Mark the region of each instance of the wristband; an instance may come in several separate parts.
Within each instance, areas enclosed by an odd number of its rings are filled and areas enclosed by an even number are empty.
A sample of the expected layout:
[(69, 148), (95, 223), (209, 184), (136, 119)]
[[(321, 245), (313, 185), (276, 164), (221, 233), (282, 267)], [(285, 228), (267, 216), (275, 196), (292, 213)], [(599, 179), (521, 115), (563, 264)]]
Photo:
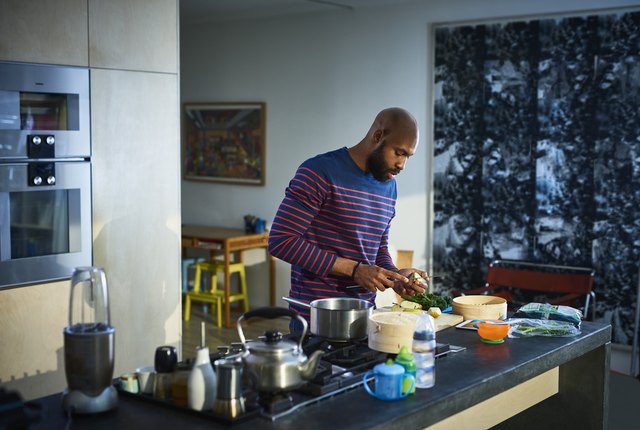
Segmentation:
[(351, 278), (354, 279), (356, 271), (360, 265), (361, 263), (362, 262), (357, 262), (357, 263), (354, 268), (351, 275)]

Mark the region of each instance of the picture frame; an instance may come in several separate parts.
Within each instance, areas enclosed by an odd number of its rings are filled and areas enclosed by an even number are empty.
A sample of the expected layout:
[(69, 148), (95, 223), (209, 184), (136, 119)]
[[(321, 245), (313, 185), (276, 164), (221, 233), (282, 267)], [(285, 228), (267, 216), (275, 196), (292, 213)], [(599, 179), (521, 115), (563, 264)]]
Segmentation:
[(192, 180), (244, 184), (249, 185), (265, 185), (265, 155), (266, 141), (265, 137), (266, 106), (264, 102), (214, 102), (210, 103), (183, 103), (183, 147), (182, 166), (184, 179)]

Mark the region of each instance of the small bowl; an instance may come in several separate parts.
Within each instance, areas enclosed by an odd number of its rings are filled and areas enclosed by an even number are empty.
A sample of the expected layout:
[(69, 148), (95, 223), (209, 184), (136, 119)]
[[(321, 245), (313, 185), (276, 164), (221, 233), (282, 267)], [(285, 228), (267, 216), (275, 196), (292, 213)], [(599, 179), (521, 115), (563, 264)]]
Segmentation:
[(483, 342), (493, 344), (503, 343), (505, 338), (508, 334), (510, 328), (510, 324), (506, 323), (495, 322), (485, 321), (482, 321), (475, 323), (478, 328), (477, 332)]

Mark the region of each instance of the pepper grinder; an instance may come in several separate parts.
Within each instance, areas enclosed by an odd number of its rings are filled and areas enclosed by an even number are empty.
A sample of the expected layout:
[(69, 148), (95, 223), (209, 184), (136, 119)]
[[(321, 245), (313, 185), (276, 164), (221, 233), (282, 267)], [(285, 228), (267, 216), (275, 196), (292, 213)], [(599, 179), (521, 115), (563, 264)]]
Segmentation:
[(171, 346), (161, 346), (156, 349), (154, 361), (155, 370), (156, 372), (154, 380), (154, 388), (153, 392), (154, 398), (161, 400), (168, 400), (171, 396), (171, 392), (172, 374), (177, 364), (177, 351), (175, 347)]

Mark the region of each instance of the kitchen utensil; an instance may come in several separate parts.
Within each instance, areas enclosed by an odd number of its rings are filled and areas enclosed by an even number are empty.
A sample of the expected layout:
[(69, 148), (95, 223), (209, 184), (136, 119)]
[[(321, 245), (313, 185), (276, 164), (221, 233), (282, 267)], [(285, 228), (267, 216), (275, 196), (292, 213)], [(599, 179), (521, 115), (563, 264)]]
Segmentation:
[[(363, 376), (363, 385), (366, 392), (375, 397), (382, 400), (397, 400), (405, 397), (410, 394), (414, 387), (415, 383), (415, 377), (410, 373), (405, 371), (404, 367), (395, 363), (390, 359), (385, 363), (381, 363), (375, 366), (373, 370), (367, 371)], [(403, 382), (405, 378), (409, 379), (411, 382), (407, 390), (403, 390)], [(372, 391), (367, 380), (372, 376), (374, 377), (374, 390)]]
[(310, 310), (311, 321), (310, 328), (311, 333), (328, 339), (334, 341), (343, 341), (361, 339), (367, 336), (367, 321), (373, 310), (374, 304), (365, 300), (354, 298), (331, 298), (314, 300), (309, 303), (288, 297), (281, 297), (288, 302), (311, 309)]
[(411, 350), (414, 332), (418, 314), (410, 312), (375, 312), (368, 318), (368, 346), (373, 350), (395, 354), (404, 346)]
[(175, 369), (177, 364), (177, 351), (175, 347), (171, 346), (161, 346), (156, 348), (154, 360), (155, 372), (153, 394), (154, 398), (162, 400), (169, 399), (171, 396), (172, 373)]
[(217, 391), (217, 395), (213, 409), (214, 413), (229, 418), (235, 418), (245, 412), (245, 400), (242, 391), (241, 383), (242, 379), (242, 360), (238, 357), (233, 358), (215, 360), (214, 364), (218, 380)]
[(74, 270), (71, 281), (69, 312), (69, 325), (64, 330), (64, 344), (65, 372), (68, 385), (63, 397), (63, 409), (77, 413), (95, 413), (109, 410), (117, 406), (117, 392), (112, 383), (114, 363), (115, 330), (110, 324), (107, 282), (103, 269), (95, 267), (79, 267)]
[(502, 319), (506, 318), (507, 310), (507, 302), (503, 297), (484, 295), (467, 295), (453, 298), (452, 306), (454, 314), (462, 315), (465, 320), (473, 320)]
[(140, 393), (147, 394), (151, 394), (153, 391), (153, 383), (155, 375), (155, 370), (154, 366), (144, 366), (146, 367), (137, 368), (135, 373), (138, 379)]
[[(308, 359), (302, 350), (302, 343), (307, 331), (307, 322), (296, 313), (288, 309), (273, 307), (265, 307), (256, 309), (241, 315), (237, 321), (237, 330), (245, 351), (242, 357), (244, 368), (250, 382), (257, 391), (266, 392), (277, 392), (290, 390), (298, 387), (315, 376), (319, 359), (322, 355), (323, 351), (315, 351)], [(253, 317), (261, 317), (269, 319), (284, 317), (298, 318), (304, 327), (298, 343), (283, 339), (282, 333), (275, 331), (267, 331), (264, 339), (247, 342), (241, 324), (243, 320)]]
[(483, 342), (493, 344), (504, 343), (504, 338), (509, 334), (510, 324), (506, 323), (489, 321), (480, 321), (476, 323), (477, 327), (478, 327), (477, 332)]

